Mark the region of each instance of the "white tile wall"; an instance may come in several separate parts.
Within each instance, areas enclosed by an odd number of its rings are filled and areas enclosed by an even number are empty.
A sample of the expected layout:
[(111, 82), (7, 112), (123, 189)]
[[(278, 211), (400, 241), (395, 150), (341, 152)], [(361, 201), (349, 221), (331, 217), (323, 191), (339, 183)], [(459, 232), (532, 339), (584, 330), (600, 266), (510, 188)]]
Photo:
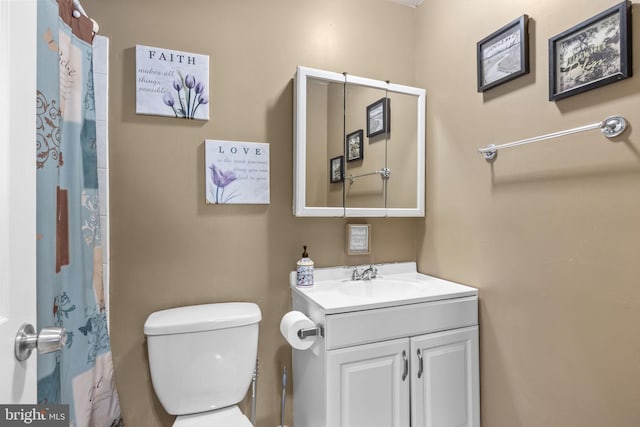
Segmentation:
[(110, 245), (109, 206), (109, 191), (108, 124), (108, 77), (109, 65), (108, 61), (109, 41), (107, 37), (96, 35), (93, 42), (93, 56), (94, 84), (96, 107), (97, 156), (100, 211), (100, 215), (102, 230), (103, 262), (103, 276), (108, 325), (110, 320), (109, 313), (109, 277)]

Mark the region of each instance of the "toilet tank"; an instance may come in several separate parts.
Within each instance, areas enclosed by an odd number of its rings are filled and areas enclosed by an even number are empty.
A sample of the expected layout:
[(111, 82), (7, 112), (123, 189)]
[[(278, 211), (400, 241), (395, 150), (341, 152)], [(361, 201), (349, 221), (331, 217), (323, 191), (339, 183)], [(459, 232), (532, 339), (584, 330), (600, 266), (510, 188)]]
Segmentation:
[(243, 399), (251, 382), (257, 356), (258, 324), (261, 319), (261, 313), (257, 304), (236, 302), (197, 305), (175, 308), (152, 313), (147, 319), (144, 326), (147, 343), (151, 378), (155, 392), (166, 411), (174, 416), (213, 410), (236, 404)]

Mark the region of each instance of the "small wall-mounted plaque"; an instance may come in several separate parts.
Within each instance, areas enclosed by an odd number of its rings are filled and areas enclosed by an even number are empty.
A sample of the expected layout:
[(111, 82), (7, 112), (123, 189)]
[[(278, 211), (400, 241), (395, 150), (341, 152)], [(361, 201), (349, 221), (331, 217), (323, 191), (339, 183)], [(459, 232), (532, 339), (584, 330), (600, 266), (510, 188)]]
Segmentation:
[(361, 255), (370, 254), (371, 250), (371, 224), (347, 224), (347, 255)]

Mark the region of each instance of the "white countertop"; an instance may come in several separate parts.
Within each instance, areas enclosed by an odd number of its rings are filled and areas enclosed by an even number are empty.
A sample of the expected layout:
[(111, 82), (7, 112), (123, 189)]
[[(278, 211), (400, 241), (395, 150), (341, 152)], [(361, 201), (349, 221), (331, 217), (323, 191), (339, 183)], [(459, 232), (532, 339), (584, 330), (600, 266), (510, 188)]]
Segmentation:
[[(318, 268), (314, 270), (314, 285), (310, 287), (295, 287), (296, 271), (292, 272), (290, 278), (292, 291), (318, 306), (327, 314), (331, 314), (418, 303), (473, 296), (477, 296), (478, 292), (475, 288), (419, 273), (414, 262), (382, 264), (376, 266), (378, 270), (377, 278), (372, 280), (351, 281), (351, 276), (354, 266), (343, 267)], [(361, 270), (369, 266), (359, 266)]]

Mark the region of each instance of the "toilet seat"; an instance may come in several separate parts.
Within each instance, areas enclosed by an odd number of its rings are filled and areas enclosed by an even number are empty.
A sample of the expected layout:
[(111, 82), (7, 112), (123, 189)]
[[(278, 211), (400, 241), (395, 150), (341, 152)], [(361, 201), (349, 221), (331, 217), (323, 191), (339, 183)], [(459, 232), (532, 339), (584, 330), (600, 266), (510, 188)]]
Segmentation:
[(253, 427), (249, 420), (240, 410), (237, 406), (230, 407), (212, 411), (186, 415), (181, 415), (177, 417), (172, 427)]

